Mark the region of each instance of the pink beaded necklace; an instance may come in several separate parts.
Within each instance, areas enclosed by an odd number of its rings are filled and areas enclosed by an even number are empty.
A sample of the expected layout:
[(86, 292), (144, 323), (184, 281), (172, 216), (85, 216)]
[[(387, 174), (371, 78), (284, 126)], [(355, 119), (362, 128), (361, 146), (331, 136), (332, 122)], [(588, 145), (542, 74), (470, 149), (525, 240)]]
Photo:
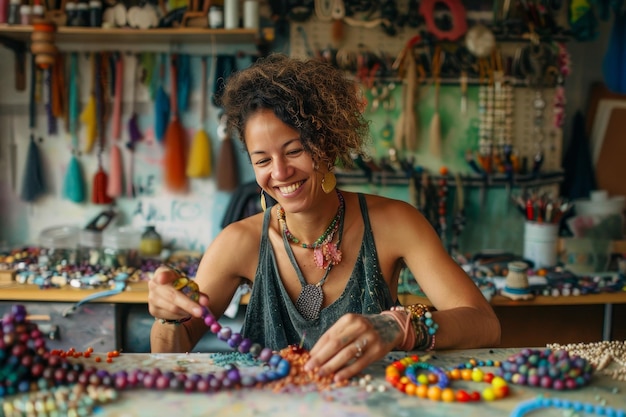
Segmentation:
[(339, 229), (340, 225), (343, 221), (345, 210), (345, 201), (340, 191), (336, 190), (339, 201), (339, 205), (338, 210), (323, 234), (311, 244), (303, 243), (289, 231), (286, 221), (285, 211), (279, 204), (277, 207), (277, 216), (284, 236), (291, 242), (295, 244), (299, 244), (302, 248), (313, 249), (313, 258), (317, 267), (321, 269), (326, 269), (331, 265), (336, 265), (341, 261), (342, 255), (338, 247), (339, 242), (333, 242), (336, 233)]

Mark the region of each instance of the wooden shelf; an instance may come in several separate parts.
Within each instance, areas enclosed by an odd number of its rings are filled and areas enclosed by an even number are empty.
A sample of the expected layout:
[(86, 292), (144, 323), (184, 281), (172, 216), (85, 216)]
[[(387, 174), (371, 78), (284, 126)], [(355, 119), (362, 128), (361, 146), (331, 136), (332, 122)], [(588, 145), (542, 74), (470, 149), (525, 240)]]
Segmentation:
[[(626, 304), (626, 292), (622, 292), (594, 294), (575, 296), (536, 296), (533, 300), (520, 301), (516, 301), (500, 295), (493, 296), (490, 302), (492, 306), (503, 307), (518, 307), (541, 306), (587, 305), (616, 304)], [(421, 303), (430, 305), (431, 304), (427, 298), (420, 296), (409, 294), (399, 294), (399, 300), (403, 305)]]
[[(21, 284), (14, 282), (7, 284), (0, 284), (0, 301), (32, 301), (55, 302), (77, 302), (92, 294), (107, 290), (105, 289), (78, 289), (72, 287), (41, 289), (36, 285), (30, 284)], [(147, 304), (148, 300), (148, 283), (144, 281), (130, 283), (127, 287), (126, 290), (117, 295), (94, 300), (95, 302), (134, 304)], [(245, 306), (249, 300), (250, 295), (249, 293), (242, 296), (240, 303)]]
[[(259, 37), (259, 32), (254, 29), (220, 29), (198, 28), (157, 28), (144, 30), (125, 28), (116, 28), (112, 29), (80, 27), (58, 27), (56, 35), (56, 43), (78, 43), (82, 44), (101, 43), (119, 45), (120, 43), (137, 45), (142, 44), (204, 44), (209, 45), (213, 38), (216, 43), (223, 44), (255, 43)], [(28, 42), (32, 31), (32, 26), (26, 25), (14, 25), (0, 24), (0, 36), (17, 41)]]

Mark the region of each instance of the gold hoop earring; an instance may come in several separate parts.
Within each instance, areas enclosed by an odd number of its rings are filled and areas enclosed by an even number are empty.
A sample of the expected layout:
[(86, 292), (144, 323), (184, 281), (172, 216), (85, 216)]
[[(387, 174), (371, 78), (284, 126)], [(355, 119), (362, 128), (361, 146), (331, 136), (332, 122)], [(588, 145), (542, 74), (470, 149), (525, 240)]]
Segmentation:
[(267, 205), (265, 195), (263, 190), (261, 190), (260, 197), (260, 202), (263, 212), (265, 212), (267, 208)]
[(322, 190), (327, 194), (331, 193), (335, 188), (336, 186), (336, 178), (335, 174), (331, 171), (327, 171), (323, 176), (321, 186), (322, 184)]

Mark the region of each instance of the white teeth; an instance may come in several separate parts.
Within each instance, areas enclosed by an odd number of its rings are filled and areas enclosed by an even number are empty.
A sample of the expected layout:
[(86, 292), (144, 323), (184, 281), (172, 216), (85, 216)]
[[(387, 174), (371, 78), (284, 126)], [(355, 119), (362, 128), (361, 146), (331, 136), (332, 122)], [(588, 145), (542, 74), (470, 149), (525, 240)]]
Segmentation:
[(302, 182), (300, 182), (284, 187), (279, 187), (280, 192), (284, 194), (289, 194), (295, 192), (302, 184)]

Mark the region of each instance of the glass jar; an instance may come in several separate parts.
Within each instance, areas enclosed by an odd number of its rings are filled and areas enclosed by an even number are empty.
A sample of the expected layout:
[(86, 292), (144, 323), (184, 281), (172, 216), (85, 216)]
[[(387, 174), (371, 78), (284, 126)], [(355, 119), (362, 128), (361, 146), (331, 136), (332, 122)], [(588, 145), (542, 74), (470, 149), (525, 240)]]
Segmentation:
[(59, 265), (75, 264), (78, 246), (79, 234), (80, 230), (78, 226), (68, 226), (57, 226), (45, 229), (39, 234), (40, 252), (38, 260), (40, 265), (46, 265), (50, 268)]
[(162, 240), (160, 234), (156, 231), (155, 226), (150, 225), (146, 227), (144, 232), (141, 237), (139, 249), (141, 257), (156, 257), (160, 256), (162, 249)]
[(101, 265), (108, 267), (136, 267), (140, 266), (139, 246), (141, 233), (137, 230), (131, 227), (117, 227), (119, 228), (108, 229), (104, 231), (102, 243), (102, 253), (103, 255)]
[(77, 258), (78, 263), (85, 265), (96, 265), (100, 264), (103, 255), (102, 252), (102, 232), (94, 230), (82, 229), (80, 233)]

